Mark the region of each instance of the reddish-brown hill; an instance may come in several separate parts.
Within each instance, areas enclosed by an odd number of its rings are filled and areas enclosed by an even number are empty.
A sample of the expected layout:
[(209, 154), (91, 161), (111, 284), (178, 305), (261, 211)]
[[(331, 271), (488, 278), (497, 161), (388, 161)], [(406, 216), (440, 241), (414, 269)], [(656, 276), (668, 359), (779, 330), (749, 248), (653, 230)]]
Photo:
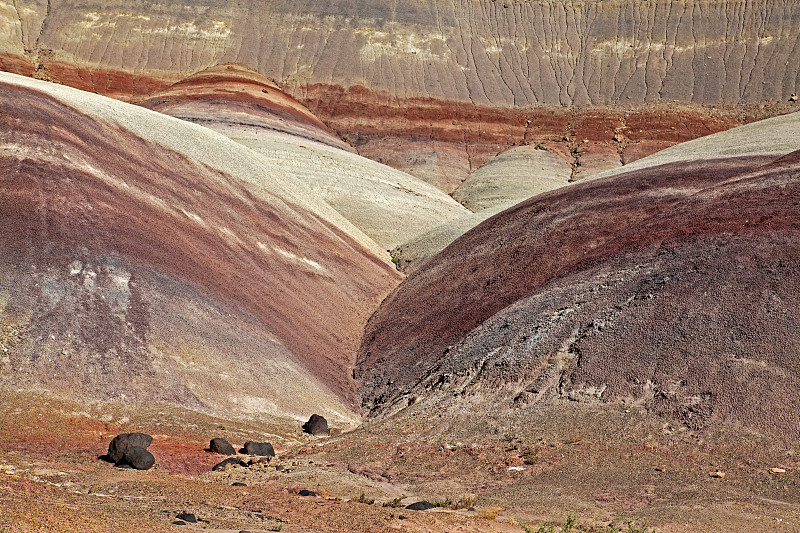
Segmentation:
[(0, 378), (4, 386), (37, 387), (89, 399), (159, 400), (227, 412), (304, 416), (319, 408), (342, 421), (352, 420), (353, 391), (350, 369), (364, 320), (400, 276), (351, 236), (334, 211), (310, 197), (299, 184), (286, 186), (286, 178), (260, 161), (258, 154), (208, 130), (131, 105), (74, 90), (5, 74), (0, 81), (0, 320), (3, 329)]
[(491, 412), (538, 407), (560, 398), (582, 401), (644, 401), (649, 409), (694, 428), (723, 422), (791, 436), (800, 429), (798, 389), (800, 370), (797, 306), (800, 287), (800, 187), (800, 151), (782, 158), (756, 156), (669, 164), (566, 187), (529, 200), (495, 216), (463, 236), (409, 278), (383, 303), (368, 324), (357, 367), (364, 407), (374, 415), (399, 409), (418, 399), (465, 397)]
[(231, 127), (255, 127), (286, 133), (351, 151), (351, 147), (340, 139), (306, 108), (280, 89), (272, 80), (242, 65), (220, 65), (199, 72), (145, 98), (135, 100), (138, 105), (166, 114), (203, 125), (210, 122), (227, 124)]

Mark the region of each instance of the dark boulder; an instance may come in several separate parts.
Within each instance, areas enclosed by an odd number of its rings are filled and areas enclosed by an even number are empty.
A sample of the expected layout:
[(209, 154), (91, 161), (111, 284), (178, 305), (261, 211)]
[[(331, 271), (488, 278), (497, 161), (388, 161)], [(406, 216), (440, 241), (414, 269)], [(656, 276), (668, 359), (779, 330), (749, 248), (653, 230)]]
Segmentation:
[(197, 519), (196, 517), (193, 513), (183, 512), (175, 516), (180, 520), (182, 520), (188, 523), (197, 523)]
[(215, 471), (224, 470), (229, 466), (234, 466), (239, 464), (239, 459), (234, 457), (230, 457), (217, 464), (211, 469)]
[(273, 447), (271, 443), (265, 442), (261, 442), (247, 441), (245, 444), (243, 449), (245, 454), (259, 456), (275, 457), (275, 452)]
[(117, 436), (110, 442), (108, 449), (108, 461), (115, 463), (119, 463), (123, 458), (125, 454), (130, 448), (137, 447), (145, 449), (152, 443), (152, 436), (141, 433), (125, 433)]
[(314, 491), (306, 490), (308, 489), (304, 489), (299, 491), (299, 495), (301, 496), (312, 497), (316, 497), (317, 495)]
[(406, 509), (413, 510), (423, 511), (435, 508), (436, 506), (426, 501), (419, 501), (406, 506)]
[(233, 455), (236, 453), (234, 447), (226, 439), (222, 438), (215, 438), (210, 441), (209, 448), (211, 452), (217, 453), (225, 455)]
[(128, 449), (122, 458), (117, 464), (119, 466), (129, 466), (138, 470), (148, 470), (155, 464), (155, 458), (151, 453), (145, 449), (139, 446), (135, 446)]
[(240, 482), (234, 482), (230, 485), (236, 487), (244, 487), (248, 486), (244, 483)]
[(326, 419), (318, 414), (313, 414), (307, 422), (302, 427), (303, 431), (312, 435), (329, 435), (330, 433)]

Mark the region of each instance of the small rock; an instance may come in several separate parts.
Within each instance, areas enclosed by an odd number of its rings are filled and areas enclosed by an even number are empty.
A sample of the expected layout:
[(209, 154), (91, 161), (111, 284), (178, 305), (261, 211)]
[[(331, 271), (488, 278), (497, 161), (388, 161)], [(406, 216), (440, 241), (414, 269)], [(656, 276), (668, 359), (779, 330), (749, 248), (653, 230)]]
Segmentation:
[(172, 523), (174, 525), (180, 526), (184, 526), (188, 524), (187, 523), (181, 520), (177, 520)]
[(775, 467), (770, 469), (770, 473), (775, 474), (781, 474), (786, 472), (786, 470), (782, 468)]
[(128, 465), (133, 468), (139, 470), (148, 470), (155, 464), (155, 458), (150, 452), (143, 448), (138, 446), (135, 446), (127, 450), (125, 454), (119, 463), (116, 464), (119, 466)]
[(215, 465), (212, 469), (214, 471), (226, 470), (230, 468), (239, 464), (239, 460), (234, 457), (230, 457), (226, 459)]
[(398, 515), (398, 519), (401, 520), (405, 520), (408, 518), (404, 515)]
[(665, 472), (666, 470), (666, 468), (662, 467), (657, 467), (656, 466), (655, 471), (660, 472)]
[(413, 510), (423, 511), (435, 508), (434, 505), (427, 501), (419, 501), (406, 506), (406, 509)]
[(177, 519), (182, 520), (188, 523), (197, 523), (197, 519), (195, 515), (193, 513), (183, 512), (176, 516)]
[(230, 485), (237, 487), (243, 487), (248, 486), (244, 483), (240, 482), (235, 482)]
[(133, 447), (139, 447), (146, 449), (152, 442), (152, 436), (141, 433), (124, 433), (116, 436), (109, 445), (108, 450), (108, 458), (110, 462), (117, 463), (121, 461), (127, 451)]
[(798, 94), (796, 93), (794, 93), (790, 96), (789, 101), (794, 102), (798, 100)]
[(274, 449), (271, 443), (265, 442), (261, 442), (247, 441), (245, 444), (243, 449), (245, 454), (259, 456), (275, 457)]
[(212, 452), (230, 456), (235, 454), (235, 449), (226, 439), (222, 438), (215, 438), (210, 441), (209, 448)]
[(709, 475), (710, 477), (717, 478), (721, 479), (725, 477), (726, 473), (721, 471), (712, 471), (714, 472), (710, 472)]
[(303, 431), (312, 435), (329, 435), (330, 433), (326, 419), (318, 414), (312, 414), (308, 421), (302, 426)]
[(299, 491), (299, 495), (302, 496), (311, 497), (315, 497), (318, 495), (314, 492), (309, 490), (304, 489)]

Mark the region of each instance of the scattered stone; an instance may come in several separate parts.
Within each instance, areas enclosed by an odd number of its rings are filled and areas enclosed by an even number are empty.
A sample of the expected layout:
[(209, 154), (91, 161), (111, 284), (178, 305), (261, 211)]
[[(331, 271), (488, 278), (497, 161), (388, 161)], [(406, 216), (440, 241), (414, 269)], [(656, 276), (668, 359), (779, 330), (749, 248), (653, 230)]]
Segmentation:
[(302, 426), (303, 431), (312, 435), (329, 435), (330, 433), (326, 419), (318, 414), (312, 414), (308, 421)]
[(245, 444), (243, 449), (246, 454), (250, 455), (270, 457), (275, 457), (275, 452), (273, 447), (271, 443), (265, 442), (261, 442), (247, 441)]
[(232, 483), (232, 486), (239, 487), (244, 487), (248, 486), (244, 483), (240, 482), (236, 482)]
[(406, 509), (413, 510), (423, 511), (435, 508), (433, 504), (427, 501), (419, 501), (406, 506)]
[(210, 441), (209, 448), (212, 452), (230, 456), (236, 454), (234, 447), (226, 439), (222, 438), (215, 438)]
[(655, 471), (660, 472), (665, 472), (666, 470), (666, 468), (664, 467), (657, 467), (656, 466)]
[(313, 491), (312, 491), (304, 489), (299, 491), (299, 495), (302, 496), (311, 497), (315, 497), (318, 495)]
[(775, 474), (779, 474), (786, 473), (786, 470), (782, 468), (775, 467), (770, 469), (770, 473)]
[(134, 446), (126, 451), (122, 459), (116, 464), (119, 466), (129, 466), (138, 470), (148, 470), (155, 464), (155, 458), (151, 453), (145, 449), (139, 446)]
[(714, 472), (710, 472), (709, 475), (710, 477), (717, 478), (721, 479), (725, 477), (726, 473), (721, 471), (712, 471)]
[(187, 523), (181, 520), (177, 520), (172, 523), (174, 525), (180, 526), (184, 526), (188, 524)]
[(193, 513), (183, 512), (175, 516), (180, 520), (182, 520), (188, 523), (197, 523), (197, 519), (196, 517)]
[(407, 520), (405, 519), (409, 518), (404, 515), (398, 515), (398, 519), (401, 520)]
[(152, 436), (141, 433), (124, 433), (116, 436), (109, 445), (108, 450), (108, 458), (110, 462), (119, 463), (129, 449), (135, 447), (139, 447), (145, 449), (152, 443)]
[(239, 459), (234, 457), (230, 457), (217, 464), (212, 468), (213, 471), (217, 471), (226, 470), (235, 466), (239, 464)]
[(789, 101), (794, 102), (796, 102), (798, 99), (798, 94), (796, 93), (794, 93), (790, 96)]

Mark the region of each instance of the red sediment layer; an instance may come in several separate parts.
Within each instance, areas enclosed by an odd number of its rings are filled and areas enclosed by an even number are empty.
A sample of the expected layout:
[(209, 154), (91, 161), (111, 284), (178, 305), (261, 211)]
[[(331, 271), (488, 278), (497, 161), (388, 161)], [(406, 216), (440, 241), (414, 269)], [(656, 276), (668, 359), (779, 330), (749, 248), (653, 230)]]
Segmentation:
[(0, 53), (0, 71), (3, 71), (26, 76), (31, 76), (35, 70), (35, 66), (26, 58), (17, 55), (5, 53)]
[(151, 94), (168, 86), (175, 81), (156, 76), (144, 74), (138, 74), (123, 70), (108, 68), (92, 68), (56, 61), (51, 61), (43, 64), (44, 77), (48, 80), (86, 91), (99, 94), (124, 101), (131, 101)]
[(185, 119), (218, 122), (250, 128), (261, 127), (289, 133), (316, 140), (348, 150), (353, 150), (338, 138), (329, 128), (292, 97), (280, 90), (272, 81), (256, 72), (239, 65), (223, 65), (204, 70), (136, 102), (143, 107)]
[[(82, 254), (118, 257), (138, 274), (152, 284), (164, 283), (147, 273), (157, 271), (185, 285), (159, 287), (164, 293), (191, 288), (230, 309), (230, 319), (244, 324), (254, 322), (279, 340), (306, 369), (346, 400), (354, 398), (348, 371), (361, 328), (373, 305), (396, 283), (400, 275), (317, 216), (264, 193), (235, 178), (197, 165), (181, 154), (141, 138), (117, 126), (94, 119), (41, 92), (3, 83), (0, 93), (0, 133), (4, 141), (30, 155), (18, 157), (7, 151), (0, 159), (0, 244), (11, 257), (16, 257), (37, 268), (55, 266), (61, 269)], [(97, 324), (91, 340), (100, 350), (113, 341), (111, 324)], [(302, 267), (276, 253), (265, 254), (271, 247), (285, 251), (289, 257), (310, 257), (321, 269)], [(146, 332), (148, 324), (133, 325)]]

